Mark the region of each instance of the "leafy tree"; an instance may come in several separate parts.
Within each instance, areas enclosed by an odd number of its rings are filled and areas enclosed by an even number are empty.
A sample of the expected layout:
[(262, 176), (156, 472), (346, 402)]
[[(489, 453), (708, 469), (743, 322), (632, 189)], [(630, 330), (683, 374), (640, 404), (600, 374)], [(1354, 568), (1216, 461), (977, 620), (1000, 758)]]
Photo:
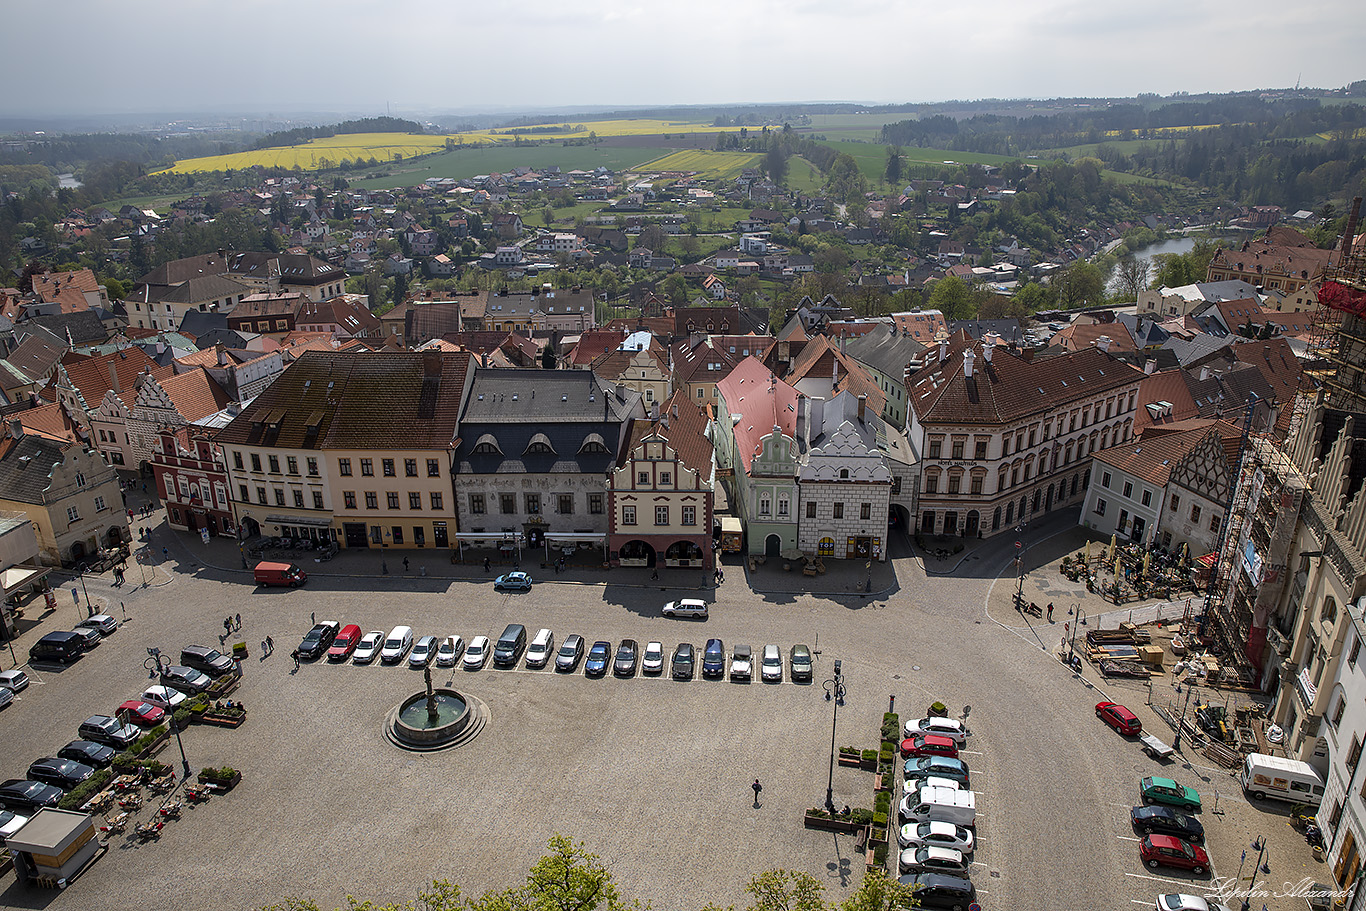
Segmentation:
[(894, 186), (900, 183), (902, 172), (902, 147), (895, 145), (887, 147), (887, 163), (885, 171), (885, 177), (888, 183)]
[(754, 876), (746, 887), (746, 891), (755, 899), (747, 911), (829, 911), (823, 898), (825, 886), (819, 879), (803, 871), (775, 869)]
[(1100, 268), (1094, 264), (1083, 260), (1076, 260), (1065, 270), (1054, 277), (1052, 284), (1056, 290), (1058, 306), (1068, 309), (1097, 304), (1103, 302), (1105, 281)]
[(949, 276), (934, 283), (928, 302), (929, 308), (941, 311), (946, 319), (969, 319), (977, 312), (972, 289), (967, 282), (957, 276)]
[(1118, 288), (1125, 301), (1136, 300), (1139, 293), (1147, 288), (1147, 283), (1149, 267), (1147, 262), (1131, 255), (1120, 258), (1118, 265)]

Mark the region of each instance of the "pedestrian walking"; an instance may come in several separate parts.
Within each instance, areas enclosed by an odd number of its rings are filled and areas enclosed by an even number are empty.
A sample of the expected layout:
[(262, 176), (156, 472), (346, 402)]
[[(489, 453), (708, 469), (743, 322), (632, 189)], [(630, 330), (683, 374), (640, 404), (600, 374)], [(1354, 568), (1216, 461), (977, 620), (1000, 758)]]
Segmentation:
[(298, 648), (292, 651), (291, 656), (294, 662), (294, 670), (297, 671), (300, 667), (300, 656)]
[(483, 563), (483, 569), (485, 573), (490, 572), (490, 567), (491, 565), (489, 557), (485, 557)]
[(387, 561), (382, 560), (381, 568), (382, 570), (382, 574), (385, 575), (390, 574), (387, 565)]
[(652, 570), (651, 580), (659, 580), (659, 575), (657, 567)]
[(242, 625), (242, 621), (241, 614), (237, 613), (235, 616), (235, 623), (236, 629), (240, 630)]
[(261, 656), (259, 660), (263, 662), (268, 653), (267, 644), (265, 640), (262, 640), (261, 645)]
[(310, 618), (310, 623), (316, 626), (316, 613), (311, 611)]
[(405, 556), (402, 560), (403, 565), (405, 573), (407, 573), (409, 569), (409, 559)]
[(232, 631), (232, 623), (231, 618), (225, 618), (223, 623), (225, 630), (225, 634), (230, 634)]
[(164, 546), (162, 549), (163, 560), (169, 560), (169, 553), (168, 548)]
[(1047, 618), (1049, 622), (1053, 622), (1052, 621), (1054, 606), (1052, 602), (1049, 602), (1047, 606)]
[(268, 635), (265, 640), (265, 644), (267, 653), (273, 653), (273, 641), (272, 637)]
[(754, 793), (754, 805), (756, 808), (760, 806), (760, 795), (763, 789), (759, 779), (756, 778), (751, 787)]

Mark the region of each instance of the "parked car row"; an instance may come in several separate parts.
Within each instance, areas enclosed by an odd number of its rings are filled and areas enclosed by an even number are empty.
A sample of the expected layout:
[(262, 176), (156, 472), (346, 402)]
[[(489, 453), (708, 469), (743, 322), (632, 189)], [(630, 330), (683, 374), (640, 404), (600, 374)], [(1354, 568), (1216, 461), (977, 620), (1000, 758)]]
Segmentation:
[(970, 735), (964, 724), (956, 719), (932, 715), (905, 721), (901, 754), (905, 758), (903, 796), (898, 809), (900, 855), (898, 861), (899, 881), (913, 890), (919, 907), (946, 908), (963, 911), (976, 901), (976, 890), (970, 878), (970, 867), (976, 848), (976, 794), (970, 788), (970, 769), (958, 754)]
[[(55, 806), (65, 794), (92, 776), (97, 770), (110, 766), (117, 752), (128, 747), (149, 729), (161, 723), (169, 711), (193, 694), (202, 691), (212, 683), (213, 677), (235, 672), (235, 662), (211, 648), (190, 645), (180, 652), (181, 665), (167, 666), (161, 674), (159, 684), (147, 687), (137, 698), (125, 701), (111, 714), (92, 715), (77, 727), (78, 739), (70, 741), (50, 756), (41, 757), (29, 764), (25, 777), (6, 780), (0, 786), (0, 839), (20, 826), (21, 813), (30, 814), (43, 806)], [(0, 675), (7, 684), (21, 690), (30, 683), (22, 671), (14, 670)]]
[(97, 614), (80, 621), (72, 630), (47, 633), (29, 648), (30, 662), (53, 662), (69, 665), (99, 645), (100, 641), (117, 630), (118, 624), (114, 617), (106, 614)]
[[(497, 667), (514, 667), (524, 659), (526, 668), (538, 669), (553, 665), (557, 672), (572, 673), (583, 663), (585, 676), (604, 676), (610, 669), (614, 676), (662, 675), (667, 667), (672, 679), (691, 680), (699, 670), (704, 678), (724, 678), (729, 657), (730, 680), (752, 680), (754, 669), (753, 653), (749, 645), (737, 645), (728, 653), (721, 638), (708, 639), (700, 654), (692, 643), (680, 643), (668, 655), (661, 641), (649, 641), (642, 647), (637, 640), (626, 638), (615, 644), (609, 640), (595, 640), (591, 644), (580, 634), (570, 634), (557, 649), (555, 632), (542, 628), (530, 640), (523, 624), (511, 623), (495, 641), (481, 634), (467, 641), (459, 635), (415, 637), (411, 626), (398, 625), (386, 634), (382, 629), (363, 633), (359, 625), (329, 620), (317, 623), (305, 636), (296, 651), (301, 658), (316, 659), (325, 655), (330, 663), (370, 664), (377, 659), (384, 664), (406, 663), (417, 670), (431, 665), (479, 670), (491, 660)], [(786, 671), (794, 682), (810, 682), (813, 672), (811, 651), (804, 643), (792, 646), (786, 657), (775, 643), (763, 647), (758, 663), (761, 680), (781, 683)]]

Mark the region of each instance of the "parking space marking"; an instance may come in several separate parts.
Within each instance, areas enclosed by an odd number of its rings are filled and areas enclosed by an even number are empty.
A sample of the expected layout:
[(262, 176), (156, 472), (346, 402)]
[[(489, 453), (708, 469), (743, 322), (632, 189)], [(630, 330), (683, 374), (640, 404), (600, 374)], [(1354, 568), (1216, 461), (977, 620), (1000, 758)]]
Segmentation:
[(1141, 838), (1136, 837), (1132, 836), (1122, 835), (1117, 835), (1116, 837), (1121, 840), (1126, 840), (1130, 841), (1137, 842), (1141, 841)]
[[(1161, 877), (1152, 876), (1145, 874), (1137, 874), (1126, 871), (1125, 876), (1136, 878), (1172, 884), (1185, 887), (1200, 886), (1200, 883), (1187, 880), (1179, 880)], [(1216, 879), (1211, 868), (1208, 872), (1211, 880)]]

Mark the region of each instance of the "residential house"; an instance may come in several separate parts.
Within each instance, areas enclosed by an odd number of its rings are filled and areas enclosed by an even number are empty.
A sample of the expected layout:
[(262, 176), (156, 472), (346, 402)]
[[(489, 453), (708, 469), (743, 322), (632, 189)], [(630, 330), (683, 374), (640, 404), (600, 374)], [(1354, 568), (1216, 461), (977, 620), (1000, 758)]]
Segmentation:
[(714, 406), (718, 399), (716, 384), (727, 376), (742, 359), (749, 354), (737, 356), (719, 347), (711, 337), (705, 338), (690, 336), (675, 343), (670, 350), (670, 364), (672, 372), (672, 385), (675, 395), (680, 395), (696, 405), (704, 407)]
[(105, 549), (130, 540), (119, 477), (92, 446), (25, 431), (20, 421), (11, 419), (0, 442), (0, 511), (22, 513), (33, 525), (39, 546), (38, 562), (43, 565), (74, 565)]
[(212, 442), (213, 430), (199, 425), (190, 425), (161, 430), (150, 460), (158, 496), (166, 506), (168, 526), (179, 531), (200, 532), (207, 531), (210, 536), (235, 536), (229, 480), (221, 450)]
[(297, 329), (296, 316), (305, 297), (297, 292), (280, 293), (259, 293), (244, 297), (228, 315), (228, 329), (240, 332), (253, 332), (278, 342)]
[(1135, 313), (1146, 316), (1151, 315), (1160, 319), (1191, 314), (1209, 303), (1219, 301), (1257, 299), (1257, 289), (1254, 284), (1237, 277), (1233, 277), (1171, 288), (1167, 287), (1139, 292)]
[(632, 420), (645, 417), (639, 392), (604, 384), (590, 371), (552, 371), (510, 368), (476, 371), (462, 417), (454, 481), (461, 541), (465, 546), (496, 549), (510, 558), (523, 547), (577, 546), (601, 547), (606, 561), (611, 520), (607, 510), (607, 478), (626, 440)]
[(1056, 507), (1078, 503), (1087, 495), (1092, 453), (1128, 439), (1143, 373), (1097, 347), (1036, 361), (999, 348), (993, 335), (979, 343), (961, 331), (928, 351), (925, 365), (906, 378), (909, 414), (907, 436), (923, 467), (918, 532), (974, 537), (995, 535)]
[(902, 332), (893, 323), (885, 329), (877, 330), (841, 341), (840, 350), (863, 368), (873, 380), (884, 395), (881, 417), (895, 429), (904, 430), (907, 418), (905, 378), (908, 372), (922, 366), (926, 346)]
[(590, 369), (603, 383), (624, 386), (641, 395), (646, 412), (651, 415), (671, 397), (671, 374), (667, 349), (661, 349), (657, 343), (631, 348), (619, 348), (600, 356), (592, 362)]
[(1334, 261), (1334, 250), (1319, 249), (1307, 236), (1290, 226), (1275, 226), (1262, 239), (1244, 242), (1237, 250), (1218, 249), (1208, 264), (1207, 277), (1212, 282), (1238, 280), (1257, 287), (1291, 294), (1309, 288), (1320, 280), (1326, 268)]
[(743, 359), (717, 386), (718, 397), (713, 435), (717, 468), (730, 505), (745, 526), (748, 554), (776, 556), (798, 546), (797, 474), (800, 457), (798, 422), (801, 395), (794, 388), (776, 377), (757, 357)]
[(948, 324), (941, 312), (936, 310), (927, 310), (923, 311), (904, 311), (891, 314), (892, 319), (898, 330), (926, 347), (938, 343), (941, 336), (949, 334)]
[(679, 394), (667, 403), (655, 418), (635, 420), (620, 460), (608, 477), (610, 527), (609, 550), (616, 565), (714, 569), (713, 522), (714, 467), (712, 445), (708, 437), (709, 411)]
[(359, 295), (345, 294), (320, 302), (302, 300), (295, 315), (295, 327), (297, 331), (329, 333), (334, 339), (370, 338), (379, 339), (384, 337), (380, 320), (361, 301)]
[(455, 505), (451, 496), (451, 476), (461, 405), (473, 377), (467, 352), (304, 352), (284, 373), (214, 436), (225, 452), (236, 523), (248, 537), (259, 533), (337, 543), (347, 548), (448, 548), (455, 539)]
[(1193, 559), (1216, 551), (1238, 465), (1241, 429), (1226, 421), (1199, 418), (1168, 425), (1150, 426), (1139, 437), (1093, 454), (1092, 479), (1078, 523), (1103, 535), (1170, 550), (1183, 546)]

